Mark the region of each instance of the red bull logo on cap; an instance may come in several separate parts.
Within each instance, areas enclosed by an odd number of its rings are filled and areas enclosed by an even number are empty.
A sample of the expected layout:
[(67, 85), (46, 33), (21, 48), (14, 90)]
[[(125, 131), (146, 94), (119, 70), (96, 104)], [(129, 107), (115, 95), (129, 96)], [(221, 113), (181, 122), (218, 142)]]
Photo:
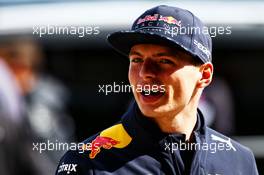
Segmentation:
[(169, 16), (163, 16), (159, 14), (155, 14), (153, 15), (146, 15), (145, 17), (141, 18), (138, 19), (136, 23), (137, 25), (143, 23), (153, 21), (162, 21), (168, 24), (172, 24), (176, 25), (180, 27), (181, 25), (181, 21), (174, 18), (175, 17)]
[(138, 19), (137, 24), (139, 24), (149, 21), (157, 21), (158, 17), (158, 14), (154, 14), (152, 17), (152, 15), (148, 15), (143, 18)]
[(102, 148), (106, 149), (117, 148), (123, 148), (127, 146), (132, 140), (132, 139), (125, 130), (122, 124), (117, 124), (101, 132), (99, 136), (98, 136), (93, 140), (91, 144), (89, 157), (92, 159), (94, 159), (100, 152)]
[(159, 21), (163, 21), (169, 24), (174, 24), (180, 27), (181, 25), (181, 21), (179, 21), (173, 17), (171, 16), (164, 16), (160, 15)]

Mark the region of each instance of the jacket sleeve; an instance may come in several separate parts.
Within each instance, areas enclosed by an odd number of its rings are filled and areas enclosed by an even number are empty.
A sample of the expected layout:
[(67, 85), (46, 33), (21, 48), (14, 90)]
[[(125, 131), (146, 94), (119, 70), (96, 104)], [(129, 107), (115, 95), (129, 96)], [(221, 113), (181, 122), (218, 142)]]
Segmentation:
[(91, 166), (91, 163), (88, 158), (85, 158), (85, 156), (83, 154), (76, 151), (68, 151), (61, 159), (57, 168), (55, 175), (92, 175), (94, 174)]
[(255, 175), (259, 175), (256, 163), (254, 156), (251, 150), (252, 165), (252, 173), (250, 174)]

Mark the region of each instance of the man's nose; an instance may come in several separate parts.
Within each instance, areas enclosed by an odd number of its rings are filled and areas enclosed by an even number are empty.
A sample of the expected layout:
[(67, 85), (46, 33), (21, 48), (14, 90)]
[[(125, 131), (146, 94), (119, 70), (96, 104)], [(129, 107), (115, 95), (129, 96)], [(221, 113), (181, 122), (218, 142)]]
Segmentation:
[(144, 61), (139, 74), (141, 78), (146, 79), (155, 78), (158, 68), (156, 64), (153, 60), (147, 59)]

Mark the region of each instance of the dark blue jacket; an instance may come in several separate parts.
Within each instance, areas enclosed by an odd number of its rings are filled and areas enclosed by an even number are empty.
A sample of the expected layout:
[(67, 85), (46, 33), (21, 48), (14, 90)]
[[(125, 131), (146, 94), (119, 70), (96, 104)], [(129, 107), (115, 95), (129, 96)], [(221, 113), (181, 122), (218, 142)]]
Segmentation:
[(254, 157), (252, 153), (249, 149), (233, 140), (205, 126), (203, 117), (200, 111), (197, 112), (197, 122), (193, 132), (193, 143), (189, 143), (185, 142), (185, 135), (181, 134), (168, 134), (162, 133), (155, 123), (146, 117), (142, 116), (135, 102), (124, 115), (119, 123), (85, 140), (86, 147), (76, 151), (68, 151), (62, 158), (57, 169), (56, 174), (61, 175), (75, 174), (82, 175), (106, 175), (110, 174), (127, 175), (184, 175), (188, 174), (195, 175), (257, 175), (258, 173)]

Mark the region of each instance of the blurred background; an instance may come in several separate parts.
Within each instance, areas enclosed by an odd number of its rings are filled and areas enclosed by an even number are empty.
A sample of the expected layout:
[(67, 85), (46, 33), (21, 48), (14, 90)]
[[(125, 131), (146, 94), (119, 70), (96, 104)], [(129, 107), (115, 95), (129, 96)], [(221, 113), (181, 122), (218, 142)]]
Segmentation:
[[(127, 84), (128, 59), (113, 50), (106, 42), (107, 35), (116, 30), (129, 29), (134, 20), (147, 9), (162, 4), (176, 6), (190, 10), (210, 27), (230, 27), (231, 34), (218, 34), (213, 38), (213, 63), (215, 67), (214, 79), (212, 85), (205, 90), (200, 102), (200, 108), (205, 114), (207, 124), (219, 131), (231, 137), (252, 149), (255, 155), (260, 174), (264, 174), (264, 145), (263, 112), (264, 84), (263, 80), (264, 71), (263, 67), (264, 63), (264, 2), (244, 0), (221, 1), (103, 1), (23, 0), (0, 0), (0, 175), (27, 174), (34, 174), (43, 175), (54, 174), (58, 161), (65, 151), (45, 151), (41, 153), (33, 149), (33, 143), (50, 141), (55, 142), (79, 142), (107, 127), (118, 121), (133, 98), (131, 93), (111, 93), (107, 95), (99, 91), (99, 85), (114, 84)], [(58, 31), (60, 27), (64, 28), (64, 32)]]

